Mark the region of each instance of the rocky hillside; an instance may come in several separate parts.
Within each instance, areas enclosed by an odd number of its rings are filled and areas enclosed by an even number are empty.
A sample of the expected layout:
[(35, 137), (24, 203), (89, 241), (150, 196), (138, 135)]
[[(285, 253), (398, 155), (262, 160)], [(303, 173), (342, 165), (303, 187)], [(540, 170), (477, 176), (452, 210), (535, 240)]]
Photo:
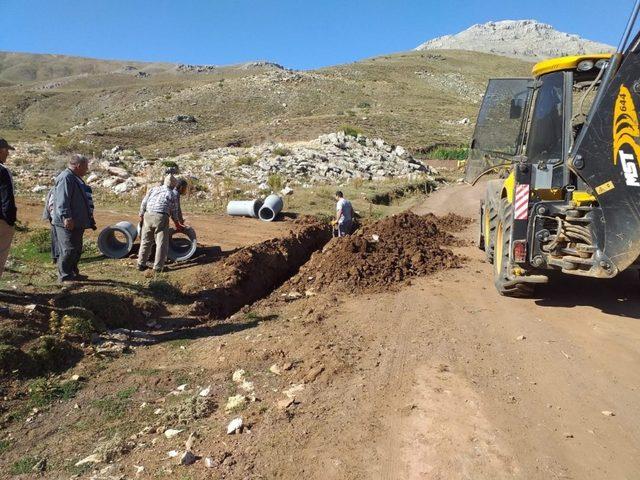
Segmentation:
[(458, 51), (441, 52), (410, 52), (373, 58), (350, 64), (309, 71), (292, 71), (266, 61), (225, 67), (205, 65), (170, 65), (101, 61), (48, 55), (0, 54), (0, 135), (13, 142), (48, 142), (59, 151), (79, 150), (91, 154), (119, 145), (126, 149), (135, 149), (150, 159), (223, 147), (248, 147), (269, 142), (308, 141), (346, 126), (354, 127), (370, 138), (379, 137), (392, 144), (402, 145), (414, 152), (426, 151), (440, 144), (455, 145), (467, 144), (487, 80), (492, 77), (528, 75), (532, 65), (516, 59)]
[(531, 20), (504, 20), (475, 25), (455, 35), (448, 35), (425, 42), (416, 48), (416, 51), (450, 49), (475, 51), (531, 60), (535, 60), (567, 55), (590, 53), (612, 52), (614, 48), (608, 45), (591, 41), (574, 34), (570, 34), (558, 31), (550, 25)]

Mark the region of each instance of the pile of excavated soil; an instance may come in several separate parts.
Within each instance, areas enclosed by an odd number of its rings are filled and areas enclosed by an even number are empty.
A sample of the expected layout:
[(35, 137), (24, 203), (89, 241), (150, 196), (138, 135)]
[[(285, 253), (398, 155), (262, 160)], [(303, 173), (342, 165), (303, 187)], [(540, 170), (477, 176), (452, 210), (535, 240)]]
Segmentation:
[(289, 296), (294, 292), (307, 295), (324, 291), (358, 292), (363, 291), (383, 291), (402, 281), (412, 277), (429, 274), (445, 269), (459, 267), (462, 262), (461, 258), (445, 247), (459, 245), (460, 241), (448, 233), (447, 229), (459, 230), (469, 222), (462, 217), (448, 215), (441, 219), (431, 215), (422, 217), (410, 212), (405, 212), (365, 226), (352, 236), (332, 239), (321, 252), (314, 253), (309, 262), (302, 267), (299, 272), (286, 283), (280, 291)]
[(304, 217), (296, 221), (288, 236), (268, 240), (242, 249), (228, 257), (222, 265), (214, 264), (205, 269), (191, 282), (183, 286), (184, 291), (198, 295), (197, 308), (191, 314), (206, 315), (212, 318), (224, 318), (270, 293), (297, 272), (298, 268), (306, 262), (314, 252), (322, 248), (331, 236), (329, 226), (314, 219)]

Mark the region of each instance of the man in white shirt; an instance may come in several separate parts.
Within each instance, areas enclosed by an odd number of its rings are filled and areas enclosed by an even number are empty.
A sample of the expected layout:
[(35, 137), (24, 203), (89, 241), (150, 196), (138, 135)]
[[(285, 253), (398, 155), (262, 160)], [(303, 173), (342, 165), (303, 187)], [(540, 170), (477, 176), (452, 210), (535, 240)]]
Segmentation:
[(141, 242), (138, 259), (138, 269), (142, 271), (146, 270), (152, 246), (156, 246), (154, 268), (156, 273), (162, 272), (167, 258), (169, 243), (169, 220), (173, 219), (177, 232), (185, 229), (178, 216), (178, 200), (175, 192), (176, 180), (172, 175), (166, 175), (163, 185), (151, 188), (142, 201), (139, 214), (142, 225)]
[(353, 223), (353, 208), (350, 201), (346, 199), (341, 191), (336, 191), (335, 198), (337, 202), (336, 207), (336, 217), (335, 221), (336, 223), (338, 236), (342, 237), (351, 234)]

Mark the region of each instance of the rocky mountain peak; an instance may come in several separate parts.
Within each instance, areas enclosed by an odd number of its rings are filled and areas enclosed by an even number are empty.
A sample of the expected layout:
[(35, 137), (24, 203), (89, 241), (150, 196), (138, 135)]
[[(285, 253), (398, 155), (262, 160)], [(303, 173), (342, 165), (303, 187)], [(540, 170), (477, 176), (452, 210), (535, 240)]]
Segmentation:
[(614, 50), (612, 46), (588, 40), (576, 35), (558, 31), (549, 24), (541, 23), (531, 19), (524, 20), (510, 20), (494, 21), (482, 24), (476, 24), (458, 34), (439, 37), (421, 44), (416, 50), (448, 49), (469, 50), (532, 60), (537, 60), (565, 55), (610, 52)]

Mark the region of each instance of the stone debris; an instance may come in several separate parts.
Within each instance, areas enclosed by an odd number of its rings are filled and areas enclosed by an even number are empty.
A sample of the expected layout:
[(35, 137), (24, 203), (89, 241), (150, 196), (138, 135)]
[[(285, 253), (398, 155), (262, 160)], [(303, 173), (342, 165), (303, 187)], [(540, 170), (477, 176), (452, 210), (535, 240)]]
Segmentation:
[(517, 340), (525, 340), (526, 338), (526, 336), (525, 335), (521, 335), (517, 337)]
[(206, 457), (204, 461), (205, 467), (208, 468), (215, 468), (216, 466), (215, 462), (214, 461), (211, 457)]
[(601, 412), (604, 416), (612, 417), (615, 416), (615, 412), (606, 410)]
[(287, 398), (281, 400), (277, 402), (277, 407), (280, 409), (284, 410), (288, 408), (290, 406), (294, 404), (294, 399), (292, 398)]
[(241, 369), (235, 370), (232, 376), (232, 380), (237, 383), (242, 382), (244, 379), (245, 374), (245, 370)]
[(144, 472), (145, 470), (144, 466), (142, 466), (134, 465), (135, 472), (135, 476), (137, 477), (141, 476)]
[(246, 380), (243, 380), (241, 384), (240, 382), (239, 388), (240, 388), (245, 391), (250, 393), (254, 391), (254, 386), (253, 382), (250, 382)]
[(76, 467), (81, 466), (88, 464), (95, 464), (99, 463), (103, 461), (102, 457), (100, 454), (94, 453), (78, 461), (75, 465)]
[(45, 472), (47, 468), (47, 459), (45, 458), (41, 458), (43, 459), (38, 460), (33, 466), (31, 470), (34, 472), (41, 473)]
[(210, 384), (209, 386), (201, 390), (198, 394), (201, 397), (208, 397), (210, 394), (212, 388)]
[[(137, 150), (123, 148), (119, 146), (102, 151), (98, 160), (93, 161), (86, 182), (97, 191), (103, 189), (118, 195), (139, 195), (161, 178), (167, 164), (177, 164), (180, 175), (190, 179), (203, 187), (196, 193), (197, 198), (228, 198), (229, 194), (243, 194), (250, 198), (266, 194), (273, 190), (269, 182), (270, 177), (279, 176), (284, 186), (280, 192), (282, 196), (293, 195), (295, 187), (306, 188), (316, 185), (333, 185), (356, 179), (380, 181), (391, 178), (402, 178), (410, 180), (435, 173), (429, 167), (413, 157), (405, 148), (389, 144), (380, 138), (346, 135), (343, 131), (322, 135), (311, 141), (287, 143), (269, 143), (248, 147), (231, 146), (151, 160), (144, 158)], [(17, 163), (13, 171), (19, 179), (17, 191), (41, 187), (42, 194), (57, 172), (52, 170), (40, 175)], [(178, 115), (165, 121), (176, 122), (190, 129), (198, 120), (189, 115)], [(49, 158), (52, 164), (57, 155), (50, 145), (44, 143), (44, 157)], [(234, 185), (225, 185), (224, 178), (234, 178)], [(18, 160), (29, 157), (26, 152), (15, 155)]]
[(234, 396), (229, 397), (227, 402), (224, 408), (228, 411), (239, 409), (244, 407), (246, 403), (246, 397), (239, 394)]
[(175, 450), (170, 450), (172, 451), (167, 452), (168, 457), (170, 458), (174, 458), (178, 456), (179, 454), (179, 452)]
[(180, 434), (184, 430), (172, 429), (168, 429), (164, 432), (164, 436), (169, 439), (173, 438)]
[(280, 368), (277, 364), (275, 364), (270, 367), (270, 372), (276, 375), (282, 375), (282, 372)]
[(190, 450), (186, 450), (181, 456), (179, 461), (180, 465), (184, 465), (186, 466), (191, 465), (196, 462), (197, 458)]
[(296, 400), (295, 399), (297, 394), (298, 394), (303, 391), (305, 387), (304, 384), (297, 384), (295, 385), (294, 385), (288, 389), (283, 391), (283, 392), (288, 398)]
[(318, 365), (310, 370), (305, 376), (303, 379), (303, 383), (305, 384), (312, 383), (324, 370), (324, 365)]
[(243, 426), (243, 421), (241, 417), (239, 417), (234, 419), (228, 424), (227, 429), (227, 434), (234, 434), (241, 433)]

